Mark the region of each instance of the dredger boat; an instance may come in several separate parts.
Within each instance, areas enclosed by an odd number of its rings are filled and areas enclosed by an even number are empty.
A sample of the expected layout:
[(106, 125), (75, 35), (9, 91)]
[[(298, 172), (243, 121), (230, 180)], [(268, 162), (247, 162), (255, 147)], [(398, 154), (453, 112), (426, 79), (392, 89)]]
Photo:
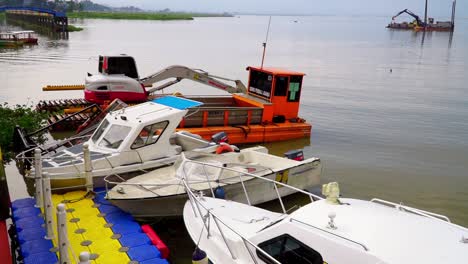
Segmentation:
[[(127, 103), (139, 103), (156, 98), (155, 92), (159, 91), (184, 79), (190, 80), (223, 90), (231, 94), (224, 96), (186, 96), (186, 98), (202, 102), (203, 106), (190, 111), (189, 115), (181, 120), (178, 128), (201, 136), (206, 139), (210, 139), (212, 135), (222, 131), (227, 133), (232, 144), (280, 141), (305, 137), (310, 138), (312, 126), (298, 115), (300, 102), (303, 86), (302, 84), (304, 73), (275, 68), (261, 67), (247, 67), (249, 74), (249, 79), (247, 87), (240, 80), (234, 80), (212, 75), (204, 71), (177, 65), (168, 67), (156, 73), (143, 78), (139, 78), (134, 58), (126, 55), (117, 56), (99, 56), (99, 74), (90, 74), (86, 77), (84, 86), (47, 86), (43, 90), (50, 90), (84, 89), (84, 97), (88, 103), (105, 104), (117, 98)], [(53, 102), (39, 102), (38, 110), (47, 110), (60, 108), (62, 103), (58, 100)], [(228, 85), (223, 81), (233, 81), (235, 85)], [(165, 84), (158, 83), (170, 79)], [(65, 108), (70, 104), (65, 102)]]

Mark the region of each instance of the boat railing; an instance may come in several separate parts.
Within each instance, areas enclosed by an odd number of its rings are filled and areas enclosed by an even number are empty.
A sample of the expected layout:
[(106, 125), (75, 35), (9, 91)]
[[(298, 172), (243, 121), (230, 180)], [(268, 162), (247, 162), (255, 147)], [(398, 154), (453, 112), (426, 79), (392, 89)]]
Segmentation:
[(447, 216), (419, 209), (403, 205), (404, 204), (399, 204), (381, 199), (377, 198), (375, 198), (371, 199), (371, 203), (372, 202), (381, 204), (393, 207), (397, 208), (396, 209), (408, 211), (419, 215), (440, 220), (442, 220), (446, 222), (451, 223), (450, 219)]
[[(234, 163), (237, 166), (233, 168), (225, 166), (225, 164), (221, 165), (190, 159), (186, 157), (185, 153), (182, 153), (180, 157), (181, 161), (176, 170), (180, 165), (183, 175), (179, 175), (179, 179), (184, 179), (189, 186), (192, 184), (206, 183), (210, 192), (212, 197), (215, 197), (215, 188), (220, 182), (220, 176), (226, 171), (237, 173), (234, 177), (238, 178), (244, 192), (245, 198), (248, 204), (252, 206), (251, 201), (245, 182), (246, 181), (255, 178), (272, 184), (275, 191), (283, 213), (287, 214), (288, 210), (286, 210), (282, 197), (279, 191), (279, 187), (283, 187), (308, 196), (311, 202), (323, 199), (322, 197), (287, 184), (280, 182), (240, 169), (241, 165), (251, 167), (256, 165), (249, 165)], [(108, 191), (108, 186), (121, 185), (119, 186), (131, 185), (146, 189), (151, 192), (153, 192), (148, 188), (160, 187), (164, 187), (176, 185), (180, 185), (180, 183), (163, 184), (159, 183), (151, 183), (129, 182), (119, 176), (116, 177), (122, 181), (114, 181), (110, 178), (114, 178), (115, 174), (104, 177), (104, 181), (106, 186), (106, 191)], [(194, 180), (188, 175), (187, 166), (189, 163), (201, 165), (205, 179)], [(216, 178), (210, 179), (207, 172), (206, 167), (216, 168), (220, 170), (218, 173)], [(201, 153), (199, 154), (208, 156), (211, 154)], [(275, 172), (271, 170), (271, 174)]]
[(366, 251), (369, 251), (369, 248), (365, 245), (362, 243), (345, 237), (334, 233), (321, 228), (315, 226), (301, 221), (293, 218), (290, 218), (291, 223), (292, 222), (296, 222), (306, 226), (309, 227), (316, 229), (339, 238), (350, 242), (355, 244), (361, 247)]
[[(73, 142), (80, 141), (86, 141), (89, 139), (90, 135), (85, 135), (81, 136), (78, 136), (72, 137), (62, 140), (61, 140), (41, 146), (37, 146), (41, 151), (42, 155), (48, 154), (48, 153), (56, 151), (59, 148), (68, 144), (76, 144)], [(21, 152), (16, 155), (16, 159), (33, 159), (34, 157), (34, 148), (33, 148)]]
[[(251, 246), (258, 252), (259, 252), (271, 262), (277, 264), (282, 264), (254, 243), (235, 230), (223, 221), (214, 213), (210, 209), (205, 207), (198, 199), (203, 199), (203, 198), (193, 193), (190, 187), (183, 178), (183, 182), (193, 211), (196, 218), (201, 218), (203, 222), (203, 227), (199, 237), (203, 236), (203, 230), (207, 229), (207, 238), (211, 237), (211, 232), (209, 223), (211, 218), (215, 224), (218, 231), (221, 236), (223, 241), (229, 252), (232, 259), (237, 259), (238, 257), (234, 252), (223, 231), (221, 225), (228, 229), (241, 239), (253, 262), (257, 264), (259, 262), (252, 251)], [(202, 207), (207, 214), (202, 214)]]
[[(39, 159), (41, 163), (45, 162), (56, 163), (60, 165), (64, 165), (71, 166), (72, 169), (62, 172), (51, 172), (50, 175), (55, 177), (59, 176), (78, 179), (87, 177), (85, 175), (85, 156), (88, 155), (91, 162), (95, 160), (101, 159), (108, 165), (103, 167), (101, 163), (100, 168), (93, 168), (92, 163), (90, 173), (94, 175), (109, 174), (113, 174), (110, 172), (104, 172), (109, 169), (114, 169), (124, 165), (114, 163), (110, 157), (119, 154), (127, 154), (134, 158), (130, 165), (135, 165), (142, 164), (145, 162), (140, 154), (138, 150), (130, 150), (108, 153), (95, 153), (88, 150), (75, 154), (65, 154), (62, 156), (42, 156), (52, 151), (47, 152), (47, 147), (41, 147), (24, 151), (16, 155), (16, 160), (20, 169), (22, 174), (28, 174), (33, 166), (35, 159)], [(81, 138), (85, 141), (88, 136), (83, 136), (81, 137), (76, 137), (68, 139), (64, 142), (60, 142), (50, 145), (49, 149), (55, 147), (61, 147), (57, 144), (64, 145), (68, 142), (72, 142)], [(35, 158), (35, 150), (38, 149), (42, 155)], [(169, 165), (173, 162), (168, 161), (165, 163), (163, 159), (161, 159), (161, 164)], [(144, 173), (146, 170), (136, 168), (136, 170), (140, 170)], [(47, 166), (43, 168), (47, 171)]]
[(468, 229), (464, 227), (455, 224), (451, 222), (449, 218), (447, 216), (427, 211), (403, 205), (404, 204), (399, 204), (381, 199), (377, 198), (374, 198), (369, 201), (376, 203), (384, 205), (393, 207), (399, 210), (410, 212), (415, 214), (436, 220), (466, 232)]
[[(294, 190), (296, 192), (304, 194), (308, 196), (312, 202), (323, 199), (322, 197), (287, 184), (270, 179), (253, 173), (242, 171), (236, 168), (231, 168), (210, 163), (194, 160), (187, 159), (183, 153), (181, 156), (183, 160), (181, 164), (184, 172), (184, 176), (188, 175), (185, 169), (186, 164), (191, 163), (202, 165), (204, 167), (206, 166), (220, 169), (220, 174), (225, 170), (235, 172), (237, 172), (244, 191), (245, 197), (249, 205), (251, 205), (250, 200), (247, 189), (245, 187), (244, 178), (248, 178), (252, 177), (267, 182), (272, 183), (273, 186), (277, 195), (283, 211), (286, 215), (287, 211), (285, 208), (283, 201), (279, 193), (278, 186), (284, 187), (288, 189)], [(214, 191), (211, 187), (211, 192), (214, 193)]]

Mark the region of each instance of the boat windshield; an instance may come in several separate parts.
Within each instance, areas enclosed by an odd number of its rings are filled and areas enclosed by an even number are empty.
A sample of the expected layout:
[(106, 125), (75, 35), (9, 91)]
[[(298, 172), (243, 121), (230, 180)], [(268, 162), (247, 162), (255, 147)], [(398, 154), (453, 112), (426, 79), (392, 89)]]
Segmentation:
[(95, 143), (96, 143), (98, 139), (102, 136), (103, 132), (106, 130), (109, 125), (109, 123), (106, 118), (102, 122), (96, 130), (92, 137), (92, 141)]
[(108, 148), (117, 149), (125, 139), (128, 135), (131, 130), (131, 127), (127, 126), (113, 124), (103, 138), (101, 140), (98, 145), (104, 147)]

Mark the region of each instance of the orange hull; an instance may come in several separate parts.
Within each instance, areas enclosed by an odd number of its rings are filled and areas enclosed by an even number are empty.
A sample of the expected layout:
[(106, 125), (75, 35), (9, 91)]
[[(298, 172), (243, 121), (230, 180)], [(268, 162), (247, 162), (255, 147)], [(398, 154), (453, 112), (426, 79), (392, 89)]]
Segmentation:
[(199, 135), (208, 140), (210, 140), (212, 135), (219, 132), (227, 132), (229, 139), (229, 143), (234, 144), (240, 144), (255, 143), (268, 142), (281, 141), (302, 138), (306, 137), (310, 138), (312, 126), (307, 123), (300, 123), (284, 122), (286, 123), (281, 123), (262, 125), (238, 126), (218, 126), (191, 128), (180, 128), (177, 130), (184, 130)]

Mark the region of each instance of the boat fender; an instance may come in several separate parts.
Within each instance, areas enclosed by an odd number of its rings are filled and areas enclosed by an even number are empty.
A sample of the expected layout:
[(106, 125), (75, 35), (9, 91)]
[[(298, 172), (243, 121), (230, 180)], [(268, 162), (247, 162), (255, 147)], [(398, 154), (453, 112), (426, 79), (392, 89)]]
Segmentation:
[(197, 247), (194, 252), (192, 256), (192, 264), (208, 264), (209, 262), (206, 252)]
[(215, 188), (214, 193), (215, 198), (221, 199), (225, 199), (225, 189), (223, 187), (219, 186)]
[(162, 258), (167, 259), (169, 256), (169, 249), (166, 245), (159, 237), (155, 232), (150, 225), (146, 224), (144, 225), (142, 225), (141, 228), (143, 231), (149, 238), (154, 246), (160, 251), (161, 255)]
[(226, 144), (221, 144), (216, 150), (216, 154), (220, 154), (228, 152), (233, 152), (234, 150), (230, 145)]

